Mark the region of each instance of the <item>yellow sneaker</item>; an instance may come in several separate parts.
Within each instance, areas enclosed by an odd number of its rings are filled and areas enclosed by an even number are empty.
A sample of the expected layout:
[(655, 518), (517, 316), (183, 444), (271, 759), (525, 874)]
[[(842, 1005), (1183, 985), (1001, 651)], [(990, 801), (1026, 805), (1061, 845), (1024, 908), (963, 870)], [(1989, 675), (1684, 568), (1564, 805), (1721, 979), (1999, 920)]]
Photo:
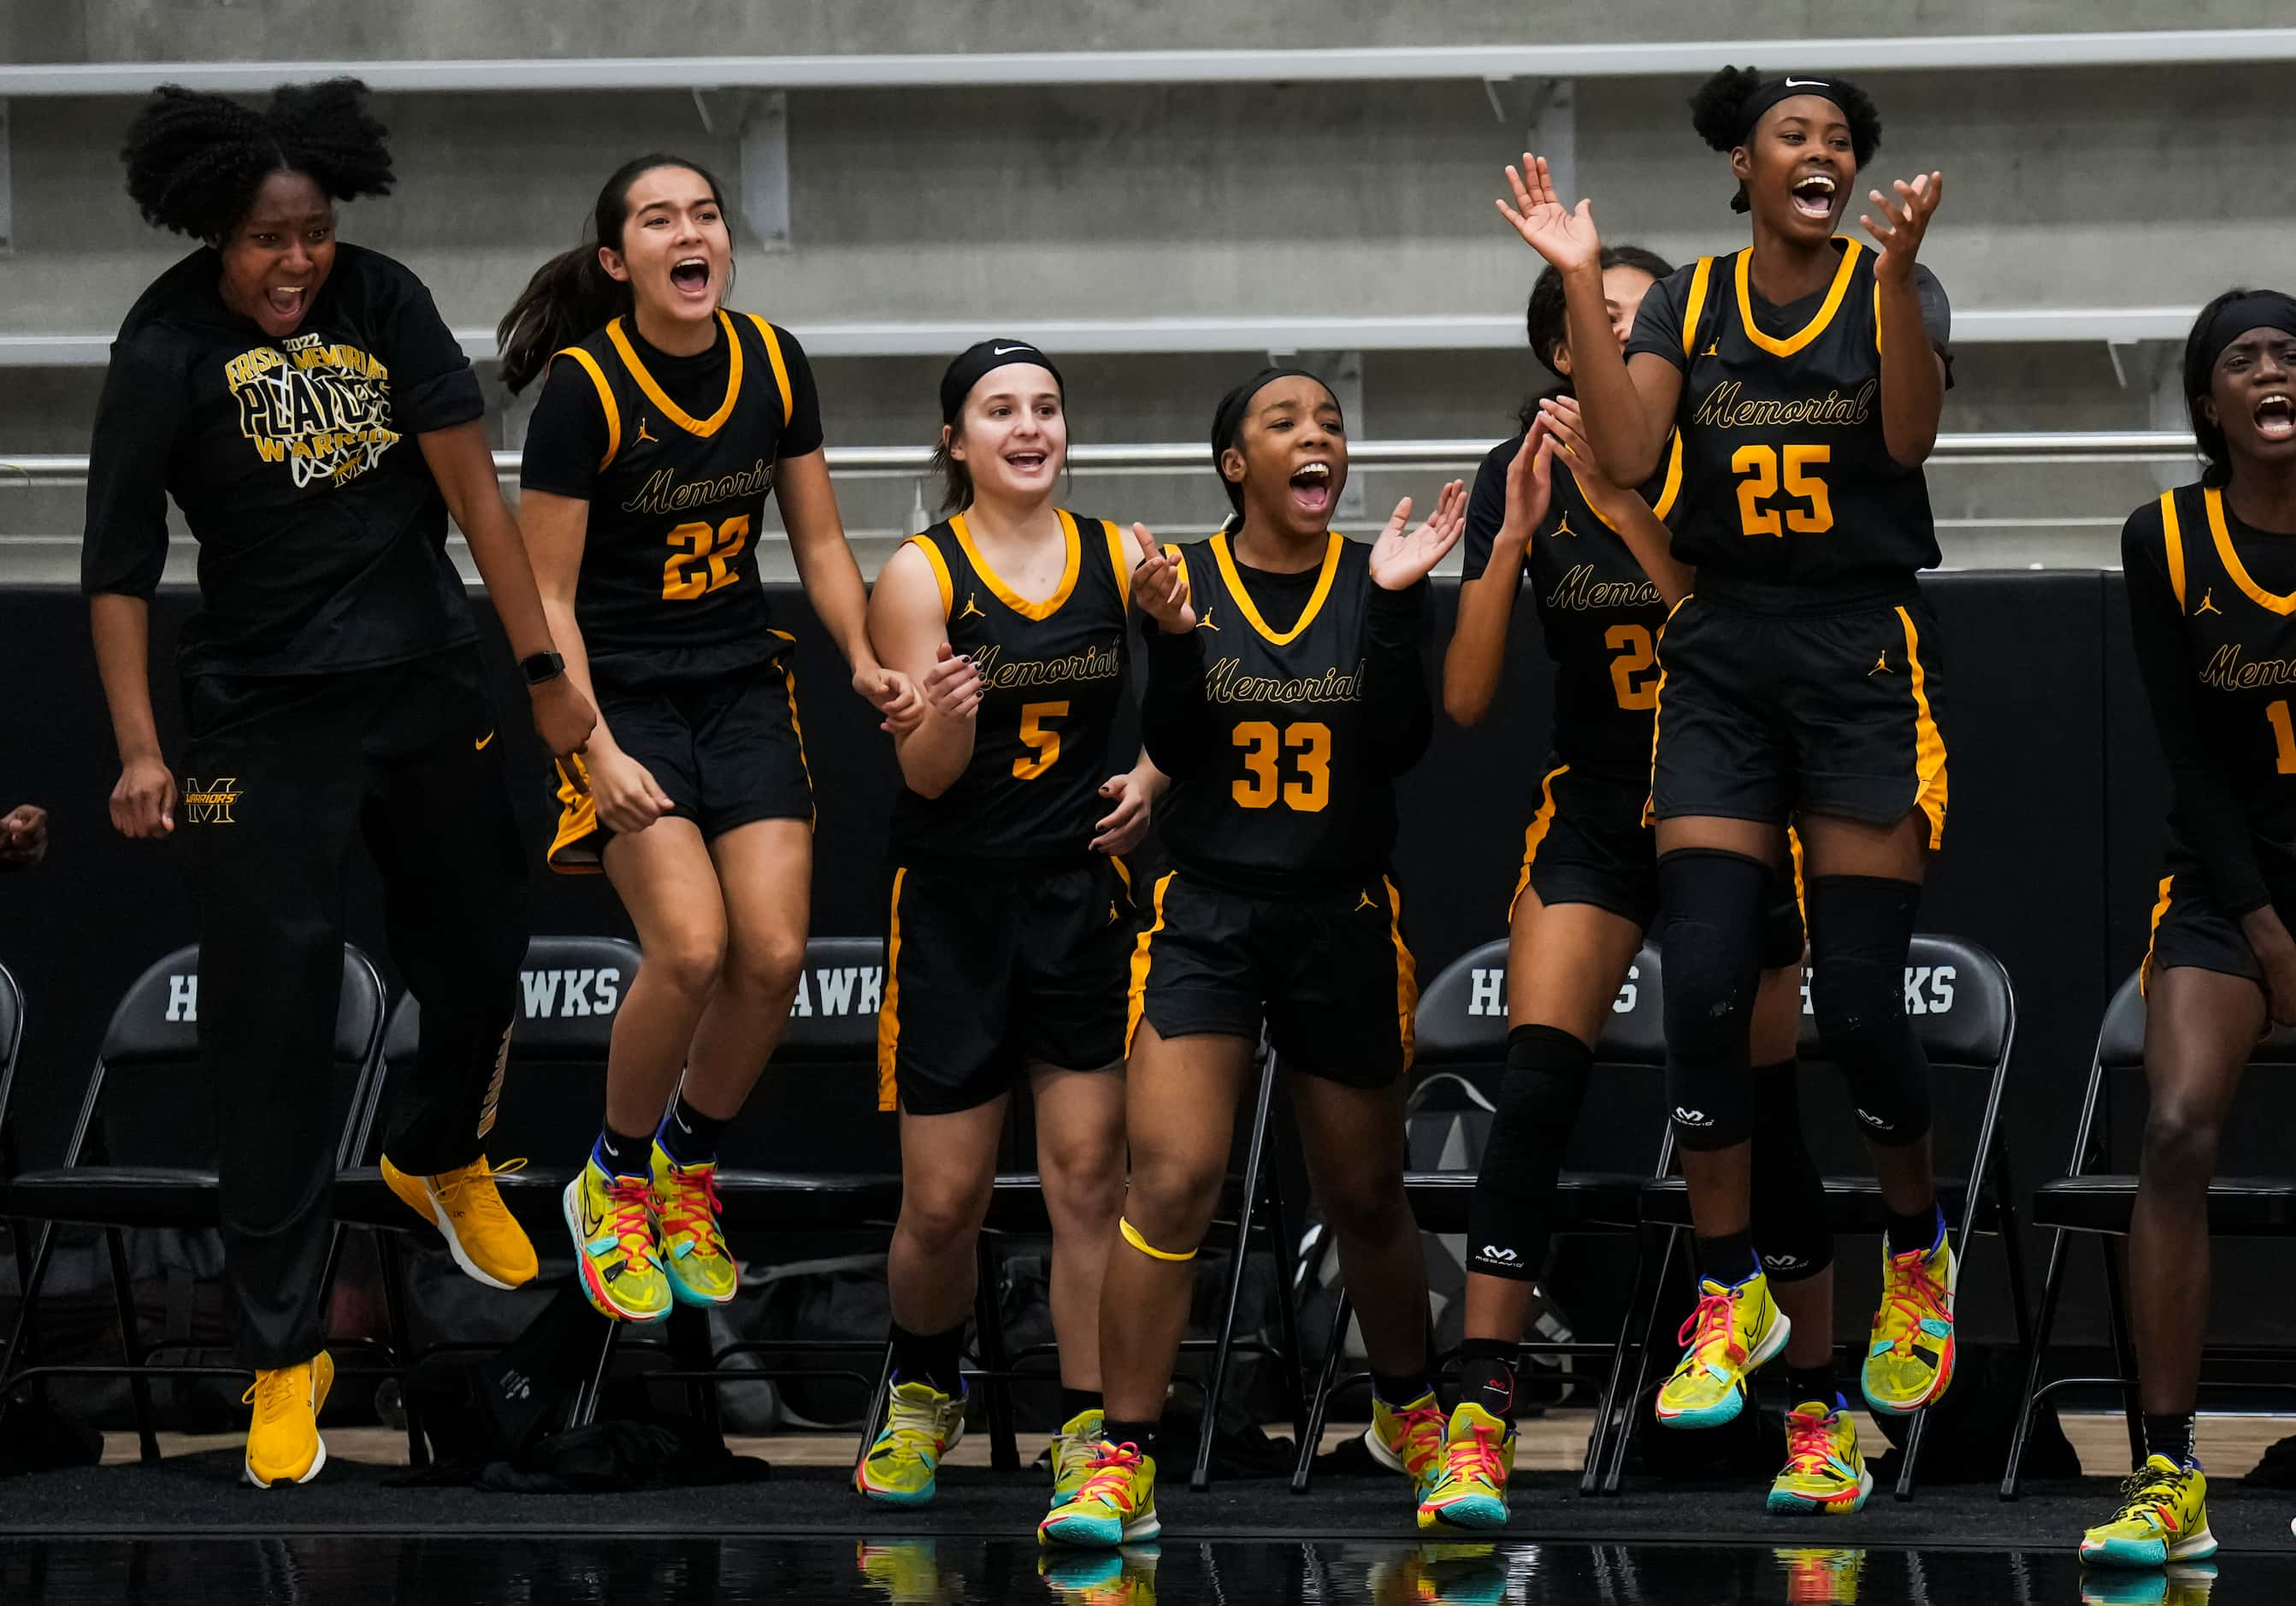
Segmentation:
[(1374, 1460), (1390, 1470), (1405, 1473), (1413, 1480), (1415, 1497), (1423, 1495), (1442, 1471), (1447, 1420), (1432, 1391), (1405, 1405), (1394, 1408), (1374, 1396), (1372, 1423), (1362, 1438)]
[(1700, 1302), (1677, 1335), (1685, 1348), (1677, 1367), (1659, 1393), (1654, 1414), (1660, 1425), (1689, 1429), (1718, 1427), (1737, 1418), (1744, 1405), (1747, 1380), (1756, 1369), (1785, 1348), (1792, 1325), (1770, 1295), (1766, 1276), (1758, 1272), (1734, 1287), (1726, 1288), (1711, 1279), (1702, 1281)]
[(922, 1381), (897, 1384), (891, 1389), (885, 1423), (855, 1475), (856, 1489), (875, 1503), (898, 1506), (919, 1506), (931, 1502), (936, 1492), (938, 1465), (948, 1451), (960, 1442), (964, 1432), (964, 1395), (947, 1395)]
[(1517, 1443), (1511, 1424), (1490, 1414), (1472, 1400), (1456, 1407), (1447, 1428), (1441, 1468), (1417, 1509), (1419, 1528), (1490, 1529), (1504, 1527), (1507, 1520), (1506, 1490)]
[(738, 1265), (728, 1251), (719, 1224), (720, 1204), (715, 1186), (715, 1161), (680, 1166), (656, 1142), (651, 1158), (652, 1208), (660, 1251), (663, 1258), (673, 1298), (679, 1302), (701, 1307), (730, 1303), (738, 1291)]
[(334, 1365), (324, 1349), (308, 1362), (281, 1369), (258, 1370), (256, 1381), (242, 1398), (254, 1406), (244, 1464), (244, 1480), (260, 1488), (283, 1480), (299, 1484), (310, 1481), (325, 1464), (325, 1448), (316, 1422), (333, 1381)]
[(893, 1606), (955, 1606), (969, 1598), (963, 1575), (944, 1570), (938, 1559), (935, 1540), (864, 1539), (857, 1543), (856, 1562), (861, 1576)]
[(1038, 1562), (1039, 1575), (1064, 1606), (1157, 1606), (1156, 1570), (1160, 1556), (1160, 1547), (1152, 1543), (1121, 1546), (1114, 1551), (1041, 1549)]
[(2197, 1465), (2184, 1465), (2157, 1454), (2121, 1485), (2122, 1504), (2112, 1519), (2085, 1532), (2079, 1550), (2083, 1565), (2158, 1569), (2173, 1561), (2200, 1561), (2214, 1554), (2218, 1546), (2209, 1528), (2205, 1507), (2206, 1479)]
[(1109, 1550), (1152, 1539), (1161, 1532), (1155, 1504), (1155, 1463), (1132, 1444), (1116, 1445), (1103, 1442), (1088, 1465), (1086, 1479), (1071, 1500), (1052, 1508), (1037, 1528), (1040, 1545)]
[(607, 1176), (592, 1157), (564, 1192), (562, 1205), (585, 1292), (594, 1307), (611, 1319), (644, 1323), (668, 1315), (673, 1300), (668, 1280), (662, 1271), (650, 1214), (651, 1187), (646, 1177)]
[(492, 1177), (522, 1168), (524, 1160), (512, 1160), (496, 1174), (483, 1156), (466, 1166), (430, 1176), (404, 1174), (385, 1156), (381, 1162), (381, 1176), (392, 1192), (424, 1219), (439, 1228), (455, 1261), (471, 1278), (501, 1290), (521, 1286), (537, 1276), (537, 1257), (526, 1233), (504, 1204)]
[(1857, 1444), (1854, 1424), (1845, 1409), (1837, 1409), (1831, 1402), (1809, 1401), (1798, 1405), (1784, 1417), (1789, 1455), (1767, 1497), (1767, 1509), (1773, 1512), (1816, 1512), (1845, 1514), (1859, 1511), (1872, 1490), (1873, 1479)]
[(2084, 1606), (2209, 1606), (2218, 1569), (2214, 1561), (2170, 1563), (2161, 1570), (2100, 1569), (2082, 1572), (2080, 1600)]
[(1089, 1475), (1091, 1463), (1097, 1459), (1104, 1425), (1104, 1413), (1099, 1409), (1086, 1409), (1066, 1422), (1054, 1438), (1050, 1448), (1054, 1482), (1050, 1505), (1058, 1506), (1074, 1498)]
[(1931, 1250), (1891, 1255), (1884, 1243), (1884, 1292), (1871, 1329), (1871, 1347), (1862, 1370), (1862, 1390), (1868, 1406), (1876, 1415), (1909, 1415), (1940, 1397), (1952, 1381), (1956, 1357), (1954, 1304), (1959, 1262), (1943, 1232)]
[(1508, 1597), (1509, 1572), (1507, 1557), (1495, 1543), (1436, 1542), (1411, 1546), (1401, 1554), (1375, 1563), (1365, 1576), (1364, 1598), (1376, 1602), (1413, 1602), (1416, 1606), (1504, 1606)]

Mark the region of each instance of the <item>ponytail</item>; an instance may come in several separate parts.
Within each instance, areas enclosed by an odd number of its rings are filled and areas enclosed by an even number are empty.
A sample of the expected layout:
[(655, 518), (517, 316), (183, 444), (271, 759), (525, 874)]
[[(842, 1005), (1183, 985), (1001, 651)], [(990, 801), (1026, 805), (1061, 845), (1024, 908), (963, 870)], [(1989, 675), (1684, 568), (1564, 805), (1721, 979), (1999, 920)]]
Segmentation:
[(630, 286), (608, 275), (599, 260), (597, 243), (589, 241), (551, 258), (537, 270), (496, 329), (503, 381), (512, 394), (521, 390), (546, 370), (555, 353), (589, 336), (617, 316), (631, 314), (635, 302)]

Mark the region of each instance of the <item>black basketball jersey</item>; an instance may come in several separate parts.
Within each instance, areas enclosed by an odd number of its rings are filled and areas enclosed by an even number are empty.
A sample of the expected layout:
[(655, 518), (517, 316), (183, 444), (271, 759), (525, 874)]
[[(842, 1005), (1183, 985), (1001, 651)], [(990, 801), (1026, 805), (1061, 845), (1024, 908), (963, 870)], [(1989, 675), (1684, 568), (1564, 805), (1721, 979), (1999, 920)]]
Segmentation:
[(1162, 837), (1171, 861), (1183, 873), (1248, 890), (1318, 890), (1384, 873), (1394, 840), (1397, 818), (1392, 781), (1383, 767), (1365, 695), (1369, 665), (1365, 610), (1370, 592), (1369, 546), (1332, 533), (1314, 586), (1296, 620), (1279, 630), (1256, 607), (1224, 533), (1178, 548), (1201, 640), (1207, 705), (1217, 756), (1198, 774), (1176, 780), (1164, 805)]
[[(2252, 828), (2281, 844), (2296, 842), (2296, 595), (2273, 594), (2251, 577), (2219, 490), (2191, 484), (2163, 494), (2159, 501), (2165, 569), (2182, 611), (2194, 684), (2190, 690), (2203, 731), (2247, 807)], [(2250, 541), (2289, 542), (2285, 536), (2259, 536), (2243, 528), (2237, 536)]]
[[(1657, 643), (1668, 612), (1662, 596), (1618, 532), (1592, 507), (1568, 466), (1556, 464), (1546, 517), (1524, 550), (1524, 579), (1539, 619), (1546, 651), (1556, 667), (1551, 744), (1557, 760), (1577, 770), (1646, 782), (1649, 775), (1658, 680)], [(1493, 505), (1488, 492), (1496, 489), (1498, 517), (1503, 519), (1505, 476), (1521, 447), (1519, 437), (1493, 449), (1480, 469), (1466, 538), (1464, 572), (1470, 580), (1483, 573), (1496, 526), (1484, 529), (1475, 509)], [(1682, 478), (1679, 438), (1670, 444), (1667, 468), (1642, 493), (1662, 521), (1674, 507)]]
[(760, 664), (786, 650), (788, 637), (772, 632), (769, 603), (759, 580), (756, 547), (775, 481), (780, 439), (794, 412), (791, 386), (776, 330), (760, 316), (718, 311), (728, 350), (724, 397), (707, 416), (696, 417), (674, 403), (647, 369), (619, 319), (558, 356), (578, 362), (595, 388), (607, 421), (607, 445), (592, 492), (575, 610), (594, 679), (616, 688), (690, 682)]
[(1052, 596), (1032, 603), (1012, 591), (982, 560), (961, 513), (910, 539), (932, 566), (940, 590), (950, 644), (975, 663), (984, 683), (969, 764), (955, 783), (935, 799), (900, 790), (891, 816), (896, 856), (1037, 862), (1083, 856), (1106, 809), (1096, 793), (1110, 774), (1110, 751), (1116, 719), (1129, 686), (1126, 625), (1130, 566), (1116, 525), (1059, 512), (1068, 552), (1062, 578)]
[(1687, 365), (1677, 421), (1682, 444), (1683, 483), (1672, 522), (1676, 556), (1700, 569), (1702, 590), (1714, 577), (1850, 593), (1904, 589), (1916, 572), (1940, 561), (1924, 475), (1891, 459), (1884, 437), (1880, 386), (1880, 332), (1872, 252), (1857, 242), (1842, 239), (1840, 265), (1821, 304), (1802, 329), (1780, 337), (1756, 325), (1750, 280), (1751, 249), (1696, 263), (1681, 324)]

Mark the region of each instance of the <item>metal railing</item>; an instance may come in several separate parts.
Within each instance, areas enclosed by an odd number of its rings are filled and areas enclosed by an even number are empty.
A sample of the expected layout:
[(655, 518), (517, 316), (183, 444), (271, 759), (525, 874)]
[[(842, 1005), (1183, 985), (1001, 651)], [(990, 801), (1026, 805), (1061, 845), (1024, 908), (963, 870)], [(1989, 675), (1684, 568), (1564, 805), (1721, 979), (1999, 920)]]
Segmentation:
[[(1997, 432), (1940, 435), (1929, 462), (1934, 465), (2190, 463), (2195, 454), (2195, 440), (2188, 431), (2132, 431)], [(1208, 447), (1197, 442), (1071, 445), (1068, 464), (1076, 474), (1105, 476), (1201, 471), (1208, 463)], [(1489, 438), (1357, 440), (1348, 449), (1351, 467), (1361, 470), (1472, 468), (1490, 448)], [(830, 446), (826, 457), (832, 472), (855, 479), (921, 476), (928, 467), (932, 449), (925, 446)], [(90, 462), (85, 455), (0, 455), (0, 488), (85, 484)], [(494, 453), (496, 471), (505, 479), (515, 479), (521, 460), (516, 451)]]

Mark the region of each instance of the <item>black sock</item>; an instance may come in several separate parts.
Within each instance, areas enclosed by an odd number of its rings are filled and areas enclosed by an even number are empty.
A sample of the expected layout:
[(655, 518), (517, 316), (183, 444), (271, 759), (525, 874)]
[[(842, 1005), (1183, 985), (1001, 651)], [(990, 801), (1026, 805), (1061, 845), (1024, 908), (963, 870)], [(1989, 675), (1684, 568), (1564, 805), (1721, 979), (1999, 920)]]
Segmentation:
[(1411, 1374), (1390, 1376), (1373, 1372), (1372, 1379), (1374, 1391), (1379, 1400), (1395, 1410), (1408, 1405), (1432, 1393), (1432, 1389), (1425, 1372), (1422, 1370)]
[(650, 1136), (618, 1134), (609, 1127), (603, 1127), (594, 1147), (593, 1157), (601, 1169), (610, 1176), (650, 1176)]
[(894, 1322), (890, 1329), (893, 1356), (893, 1376), (895, 1382), (922, 1381), (939, 1391), (953, 1397), (962, 1393), (961, 1353), (964, 1328), (962, 1323), (942, 1333), (928, 1335), (912, 1333)]
[(1519, 1346), (1505, 1340), (1468, 1339), (1461, 1347), (1460, 1403), (1473, 1403), (1496, 1419), (1512, 1426), (1517, 1381), (1513, 1364)]
[(703, 1114), (690, 1104), (681, 1091), (654, 1137), (673, 1162), (682, 1167), (715, 1160), (724, 1131), (730, 1122)]
[(1113, 1418), (1104, 1420), (1103, 1442), (1115, 1445), (1131, 1444), (1144, 1456), (1154, 1456), (1159, 1425), (1153, 1422), (1122, 1422)]
[(1822, 1402), (1831, 1408), (1839, 1408), (1841, 1403), (1829, 1358), (1811, 1367), (1796, 1366), (1790, 1364), (1786, 1369), (1790, 1410), (1810, 1402)]
[(1062, 1389), (1061, 1416), (1063, 1423), (1073, 1421), (1082, 1413), (1103, 1410), (1103, 1397), (1099, 1389), (1079, 1389), (1062, 1385)]
[(1941, 1210), (1933, 1201), (1931, 1205), (1913, 1215), (1902, 1216), (1891, 1211), (1888, 1220), (1888, 1250), (1892, 1255), (1918, 1251), (1926, 1253), (1939, 1242), (1944, 1225)]
[(1750, 1229), (1713, 1237), (1695, 1236), (1695, 1258), (1700, 1275), (1726, 1288), (1734, 1287), (1760, 1271)]
[(2197, 1465), (2194, 1414), (2191, 1411), (2180, 1413), (2145, 1413), (2144, 1417), (2144, 1440), (2147, 1455), (2162, 1455), (2180, 1465)]

